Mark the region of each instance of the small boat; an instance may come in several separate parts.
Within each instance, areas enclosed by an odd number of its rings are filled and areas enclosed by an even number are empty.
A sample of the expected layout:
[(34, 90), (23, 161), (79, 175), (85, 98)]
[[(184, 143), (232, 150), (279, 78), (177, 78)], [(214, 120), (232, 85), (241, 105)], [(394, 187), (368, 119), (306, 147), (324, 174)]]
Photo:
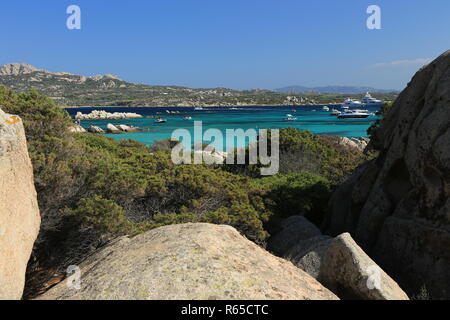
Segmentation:
[(293, 117), (287, 117), (289, 118), (285, 118), (284, 121), (297, 121), (297, 118)]
[(337, 116), (341, 114), (342, 112), (336, 109), (332, 109), (331, 115), (333, 116)]
[(185, 116), (184, 119), (186, 120), (190, 120), (193, 118), (190, 116)]
[(366, 110), (346, 110), (348, 111), (344, 112), (339, 115), (338, 114), (338, 119), (344, 119), (361, 118), (366, 118), (370, 116), (371, 114), (367, 112), (364, 111)]
[(330, 110), (328, 106), (325, 106), (321, 109), (324, 111), (329, 112)]
[(285, 115), (288, 117), (294, 117), (290, 114)]
[(204, 110), (203, 107), (195, 107), (194, 109), (195, 111), (199, 111)]
[(164, 123), (168, 121), (165, 119), (160, 119), (162, 118), (155, 120), (155, 123)]

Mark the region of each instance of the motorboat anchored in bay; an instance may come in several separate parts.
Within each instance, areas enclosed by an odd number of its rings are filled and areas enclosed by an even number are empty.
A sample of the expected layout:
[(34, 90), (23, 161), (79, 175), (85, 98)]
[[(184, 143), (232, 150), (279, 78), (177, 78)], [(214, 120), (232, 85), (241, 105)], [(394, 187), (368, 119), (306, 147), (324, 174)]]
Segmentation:
[(371, 96), (369, 92), (367, 92), (365, 96), (362, 100), (362, 104), (365, 106), (381, 106), (385, 103), (383, 101), (379, 100), (376, 99)]
[(362, 110), (357, 109), (353, 110), (347, 110), (344, 112), (338, 115), (338, 119), (342, 119), (361, 118), (366, 118), (370, 116), (371, 114), (366, 110)]
[(363, 105), (361, 101), (356, 100), (352, 99), (349, 98), (344, 101), (341, 107), (343, 108), (341, 109), (347, 109), (351, 108), (360, 107)]
[(292, 116), (293, 115), (288, 114), (287, 116), (288, 117), (283, 120), (285, 121), (297, 121), (297, 118)]

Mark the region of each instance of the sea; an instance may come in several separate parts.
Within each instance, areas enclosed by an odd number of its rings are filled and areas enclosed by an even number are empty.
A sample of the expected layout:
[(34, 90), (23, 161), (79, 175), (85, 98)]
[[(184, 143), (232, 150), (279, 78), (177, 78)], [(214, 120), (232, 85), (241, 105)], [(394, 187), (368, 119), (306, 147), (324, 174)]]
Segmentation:
[[(91, 124), (105, 129), (108, 123), (115, 125), (121, 124), (142, 128), (140, 132), (113, 134), (103, 134), (117, 140), (124, 139), (132, 139), (150, 146), (156, 141), (172, 138), (173, 131), (180, 128), (187, 129), (194, 137), (194, 121), (202, 121), (203, 132), (211, 128), (218, 129), (225, 135), (226, 129), (257, 129), (277, 129), (290, 127), (310, 131), (316, 134), (325, 134), (352, 138), (367, 137), (367, 129), (379, 118), (375, 114), (365, 119), (340, 119), (330, 114), (333, 108), (342, 111), (339, 105), (328, 105), (331, 111), (323, 111), (323, 105), (318, 106), (277, 106), (239, 107), (206, 107), (201, 110), (196, 110), (192, 107), (92, 107), (70, 108), (66, 109), (73, 118), (78, 111), (87, 114), (94, 110), (104, 110), (108, 112), (131, 112), (140, 114), (144, 117), (139, 119), (97, 120), (82, 120), (81, 125), (87, 129)], [(164, 123), (155, 123), (155, 117), (160, 117), (168, 121)], [(379, 107), (363, 107), (373, 113), (377, 111)], [(289, 114), (297, 121), (285, 121)], [(245, 145), (252, 142), (250, 138), (245, 140)], [(183, 119), (188, 116), (193, 118), (191, 120)]]

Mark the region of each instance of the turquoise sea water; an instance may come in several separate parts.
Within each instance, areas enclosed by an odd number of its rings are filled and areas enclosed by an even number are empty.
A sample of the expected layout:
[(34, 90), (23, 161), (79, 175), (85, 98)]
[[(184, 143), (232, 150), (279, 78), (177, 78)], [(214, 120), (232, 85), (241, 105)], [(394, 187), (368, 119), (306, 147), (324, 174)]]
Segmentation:
[[(202, 121), (203, 132), (210, 128), (220, 129), (225, 134), (225, 129), (273, 129), (291, 127), (303, 130), (308, 130), (314, 133), (352, 137), (366, 137), (368, 127), (376, 120), (378, 116), (371, 116), (365, 119), (339, 119), (328, 112), (322, 111), (322, 106), (307, 106), (297, 107), (287, 106), (285, 107), (238, 107), (234, 108), (216, 107), (205, 108), (201, 111), (196, 111), (192, 108), (170, 107), (160, 108), (101, 107), (66, 109), (73, 116), (78, 112), (89, 113), (93, 110), (104, 110), (108, 112), (133, 112), (143, 115), (144, 117), (157, 116), (167, 119), (166, 123), (157, 124), (153, 118), (110, 120), (85, 120), (80, 124), (87, 129), (92, 124), (106, 129), (107, 123), (131, 125), (142, 128), (142, 132), (115, 134), (104, 134), (115, 139), (132, 139), (151, 146), (154, 141), (171, 138), (173, 130), (180, 128), (184, 128), (190, 131), (193, 137), (193, 121)], [(298, 121), (284, 121), (288, 113), (295, 117)], [(168, 114), (165, 110), (181, 112), (176, 114)], [(375, 112), (378, 108), (369, 108), (370, 112)], [(192, 120), (182, 119), (186, 116), (191, 116)], [(330, 109), (334, 108), (341, 109), (337, 106), (329, 105)]]

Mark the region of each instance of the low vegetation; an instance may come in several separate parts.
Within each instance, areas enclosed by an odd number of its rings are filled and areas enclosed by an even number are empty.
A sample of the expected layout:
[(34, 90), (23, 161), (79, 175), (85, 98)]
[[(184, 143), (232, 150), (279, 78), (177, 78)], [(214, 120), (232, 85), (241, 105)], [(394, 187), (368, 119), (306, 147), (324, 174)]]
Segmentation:
[[(331, 185), (336, 185), (343, 181), (357, 166), (371, 157), (371, 155), (366, 155), (356, 150), (348, 148), (339, 144), (339, 137), (323, 135), (315, 135), (308, 131), (303, 131), (292, 128), (280, 129), (280, 153), (279, 157), (280, 163), (279, 174), (286, 174), (295, 173), (301, 171), (306, 171), (327, 179)], [(225, 165), (222, 169), (238, 174), (249, 176), (255, 178), (260, 178), (260, 165), (249, 165)], [(248, 158), (248, 147), (247, 149), (247, 160)], [(270, 130), (268, 135), (270, 138)], [(270, 151), (270, 143), (268, 148)]]

